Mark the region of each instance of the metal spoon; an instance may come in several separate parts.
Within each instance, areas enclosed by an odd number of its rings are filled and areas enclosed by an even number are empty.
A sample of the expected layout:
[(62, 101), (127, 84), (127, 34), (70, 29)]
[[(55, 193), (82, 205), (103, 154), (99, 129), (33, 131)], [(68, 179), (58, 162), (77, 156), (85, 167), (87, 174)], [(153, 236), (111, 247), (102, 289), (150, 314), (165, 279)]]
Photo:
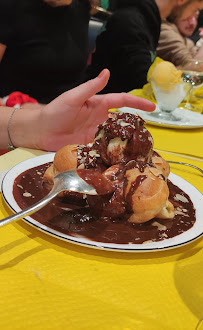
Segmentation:
[(198, 167), (194, 165), (182, 162), (172, 161), (166, 161), (169, 163), (179, 164), (188, 166), (194, 168), (198, 170), (202, 173), (203, 173), (203, 170)]
[(75, 170), (71, 170), (64, 172), (60, 173), (54, 177), (54, 184), (52, 189), (47, 196), (46, 196), (41, 200), (33, 205), (25, 209), (20, 212), (13, 215), (0, 220), (0, 226), (2, 226), (11, 222), (12, 221), (17, 220), (30, 215), (44, 207), (47, 204), (55, 197), (61, 192), (64, 191), (78, 192), (83, 194), (92, 195), (98, 195), (97, 191), (90, 185), (83, 180), (77, 173)]

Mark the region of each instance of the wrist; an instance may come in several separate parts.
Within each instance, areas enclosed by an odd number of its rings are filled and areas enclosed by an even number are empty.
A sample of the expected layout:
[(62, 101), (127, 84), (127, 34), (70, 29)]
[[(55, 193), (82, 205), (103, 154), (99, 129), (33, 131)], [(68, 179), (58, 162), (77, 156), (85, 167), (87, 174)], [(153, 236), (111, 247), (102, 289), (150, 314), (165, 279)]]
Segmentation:
[(12, 142), (15, 147), (22, 147), (36, 149), (40, 149), (40, 135), (38, 130), (39, 128), (39, 121), (40, 113), (41, 109), (31, 110), (33, 109), (28, 109), (22, 108), (24, 109), (18, 109), (13, 115), (10, 121), (9, 134), (10, 132), (10, 138)]
[(15, 149), (16, 147), (12, 141), (11, 135), (10, 132), (11, 121), (15, 113), (18, 109), (21, 109), (19, 108), (14, 108), (14, 109), (11, 113), (9, 117), (7, 126), (8, 142), (8, 150), (11, 151)]

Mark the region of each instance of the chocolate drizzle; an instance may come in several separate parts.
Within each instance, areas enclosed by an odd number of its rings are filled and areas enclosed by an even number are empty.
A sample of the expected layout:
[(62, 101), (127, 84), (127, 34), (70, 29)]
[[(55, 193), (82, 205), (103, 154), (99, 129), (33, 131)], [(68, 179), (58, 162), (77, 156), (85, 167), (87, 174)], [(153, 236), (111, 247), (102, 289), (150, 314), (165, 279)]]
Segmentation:
[(112, 193), (114, 190), (114, 188), (110, 181), (105, 176), (98, 172), (94, 170), (88, 169), (78, 169), (77, 172), (78, 176), (79, 176), (86, 182), (95, 189), (98, 194), (100, 195)]
[(131, 185), (130, 189), (125, 199), (126, 201), (127, 207), (127, 209), (130, 213), (132, 210), (132, 203), (133, 205), (132, 197), (135, 192), (139, 186), (147, 177), (146, 175), (139, 175), (136, 179)]
[[(144, 127), (144, 121), (138, 116), (126, 113), (118, 114), (108, 120), (101, 125), (98, 126), (98, 130), (95, 136), (94, 142), (85, 146), (79, 146), (78, 151), (78, 166), (82, 165), (86, 168), (96, 168), (102, 171), (109, 166), (120, 163), (125, 164), (132, 160), (141, 160), (147, 163), (150, 161), (152, 153), (153, 140), (151, 135), (148, 130)], [(110, 151), (112, 147), (113, 151)]]
[[(147, 241), (158, 241), (176, 236), (190, 229), (193, 225), (195, 221), (195, 211), (192, 203), (188, 195), (169, 181), (168, 182), (170, 193), (169, 199), (173, 204), (175, 208), (175, 215), (174, 219), (162, 220), (156, 218), (142, 224), (137, 224), (129, 223), (128, 219), (130, 215), (127, 211), (120, 216), (113, 219), (92, 214), (86, 204), (85, 200), (81, 197), (80, 201), (73, 196), (69, 196), (69, 200), (65, 199), (65, 203), (62, 198), (56, 198), (43, 208), (32, 216), (36, 220), (45, 225), (56, 230), (71, 236), (82, 236), (94, 241), (122, 244), (132, 243), (141, 244)], [(13, 193), (16, 201), (22, 209), (33, 204), (44, 197), (50, 188), (43, 181), (43, 174), (50, 164), (49, 163), (29, 170), (21, 174), (16, 178), (13, 189)], [(26, 192), (30, 193), (30, 197), (25, 197), (24, 194)], [(67, 210), (71, 207), (73, 210)]]
[[(105, 196), (88, 196), (87, 199), (89, 205), (93, 213), (97, 215), (100, 214), (113, 218), (117, 217), (126, 212), (126, 207), (132, 210), (132, 201), (130, 204), (130, 192), (127, 203), (124, 198), (124, 188), (126, 185), (126, 179), (125, 175), (127, 170), (135, 168), (139, 169), (142, 174), (147, 166), (153, 166), (151, 159), (152, 159), (152, 152), (153, 140), (151, 135), (148, 130), (144, 127), (144, 120), (138, 116), (126, 113), (121, 114), (120, 113), (114, 115), (105, 122), (99, 126), (93, 142), (85, 146), (78, 146), (77, 167), (89, 170), (96, 170), (95, 177), (98, 172), (103, 173), (109, 180), (115, 191), (111, 195)], [(131, 192), (135, 191), (135, 187), (139, 186), (137, 178), (136, 182), (132, 183)], [(116, 173), (112, 170), (112, 174), (110, 176), (108, 169), (113, 167), (115, 171), (115, 165), (118, 165)], [(144, 180), (142, 179), (140, 183)]]

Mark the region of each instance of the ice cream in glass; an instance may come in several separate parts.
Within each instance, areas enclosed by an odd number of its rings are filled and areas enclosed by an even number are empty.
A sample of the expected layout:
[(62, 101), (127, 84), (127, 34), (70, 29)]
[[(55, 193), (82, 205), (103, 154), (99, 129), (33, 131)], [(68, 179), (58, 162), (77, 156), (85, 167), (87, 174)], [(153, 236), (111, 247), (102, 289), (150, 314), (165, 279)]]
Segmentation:
[(164, 119), (166, 119), (174, 121), (181, 120), (181, 118), (174, 115), (172, 113), (178, 106), (186, 96), (189, 91), (192, 87), (190, 83), (183, 80), (182, 77), (182, 71), (178, 70), (171, 62), (166, 61), (162, 61), (155, 67), (152, 73), (151, 79), (150, 79), (153, 91), (158, 104), (158, 106), (160, 111), (154, 115)]

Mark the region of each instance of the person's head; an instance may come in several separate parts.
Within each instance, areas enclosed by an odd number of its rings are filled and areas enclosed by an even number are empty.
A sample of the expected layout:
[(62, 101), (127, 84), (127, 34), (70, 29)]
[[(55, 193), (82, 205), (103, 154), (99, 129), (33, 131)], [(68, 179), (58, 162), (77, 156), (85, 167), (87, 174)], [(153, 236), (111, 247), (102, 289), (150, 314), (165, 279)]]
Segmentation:
[(172, 9), (170, 15), (168, 15), (167, 19), (171, 22), (175, 23), (178, 21), (176, 20), (182, 19), (182, 20), (186, 19), (191, 16), (195, 15), (198, 10), (199, 12), (202, 8), (203, 10), (203, 0), (186, 0), (182, 5), (176, 6)]
[(179, 31), (184, 37), (188, 37), (192, 35), (197, 26), (198, 21), (199, 11), (195, 11), (197, 12), (191, 14), (191, 15), (186, 18), (182, 19), (182, 17), (178, 18), (175, 22), (176, 25)]
[[(183, 19), (186, 18), (196, 11), (203, 9), (203, 0), (155, 0), (159, 9), (161, 18), (164, 19), (168, 17), (168, 16), (172, 17), (173, 20), (181, 15), (183, 10), (185, 10)], [(190, 6), (190, 8), (186, 10), (187, 7)], [(187, 13), (191, 12), (190, 13), (190, 14)]]

